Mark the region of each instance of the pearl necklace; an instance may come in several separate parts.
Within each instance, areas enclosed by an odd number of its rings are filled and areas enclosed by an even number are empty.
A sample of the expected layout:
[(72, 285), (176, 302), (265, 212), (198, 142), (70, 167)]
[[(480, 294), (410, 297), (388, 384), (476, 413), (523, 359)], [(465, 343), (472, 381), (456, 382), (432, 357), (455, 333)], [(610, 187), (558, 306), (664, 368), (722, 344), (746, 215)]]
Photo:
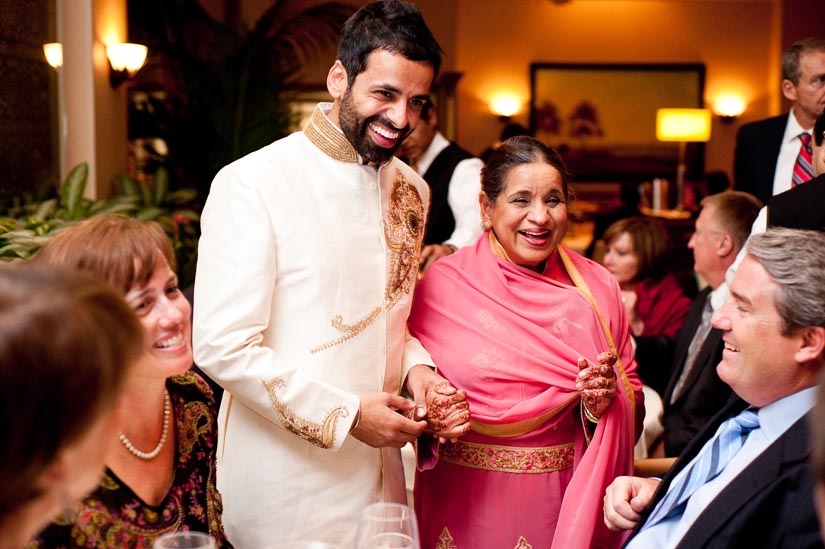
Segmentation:
[(144, 452), (137, 449), (122, 432), (120, 433), (119, 438), (124, 447), (133, 455), (138, 458), (146, 460), (150, 460), (156, 457), (160, 452), (166, 442), (171, 414), (171, 404), (168, 392), (165, 392), (163, 420), (163, 425), (160, 439), (156, 447), (151, 452)]

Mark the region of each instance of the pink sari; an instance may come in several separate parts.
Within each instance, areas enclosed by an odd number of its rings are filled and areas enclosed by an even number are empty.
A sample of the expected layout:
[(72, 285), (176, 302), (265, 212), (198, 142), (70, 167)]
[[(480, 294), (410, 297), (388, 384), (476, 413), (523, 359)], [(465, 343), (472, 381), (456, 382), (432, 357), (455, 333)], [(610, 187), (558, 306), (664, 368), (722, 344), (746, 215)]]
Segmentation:
[[(542, 275), (496, 257), (485, 232), (476, 243), (434, 263), (419, 284), (409, 321), (410, 330), (430, 352), (441, 374), (468, 393), (474, 428), (456, 445), (441, 445), (435, 465), (416, 474), (415, 498), (424, 549), (563, 548), (619, 547), (625, 536), (608, 531), (602, 521), (602, 504), (605, 488), (617, 476), (631, 473), (637, 418), (643, 416), (641, 384), (635, 372), (628, 327), (617, 283), (603, 267), (563, 248), (551, 256)], [(594, 363), (598, 354), (612, 348), (617, 352), (618, 395), (592, 433), (582, 418), (575, 382), (580, 355)], [(419, 453), (419, 469), (430, 467), (423, 446)]]

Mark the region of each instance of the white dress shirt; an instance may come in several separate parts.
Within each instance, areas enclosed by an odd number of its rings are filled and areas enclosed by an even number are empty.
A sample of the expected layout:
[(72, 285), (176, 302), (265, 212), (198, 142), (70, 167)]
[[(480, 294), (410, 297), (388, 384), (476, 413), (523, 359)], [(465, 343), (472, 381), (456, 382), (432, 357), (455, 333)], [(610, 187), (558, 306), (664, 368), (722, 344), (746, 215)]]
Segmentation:
[[(449, 183), (448, 192), (448, 203), (455, 219), (455, 228), (451, 235), (443, 244), (452, 245), (458, 248), (474, 243), (482, 232), (479, 204), (479, 194), (481, 190), (481, 184), (480, 173), (483, 166), (483, 161), (476, 157), (463, 160), (456, 165)], [(450, 143), (440, 132), (436, 132), (432, 142), (428, 148), (416, 162), (416, 169), (419, 174), (424, 174), (435, 159)]]
[(786, 127), (777, 161), (773, 186), (773, 195), (777, 195), (790, 189), (791, 187), (794, 166), (800, 150), (801, 142), (798, 135), (803, 132), (812, 133), (812, 128), (802, 128), (791, 109), (786, 126)]

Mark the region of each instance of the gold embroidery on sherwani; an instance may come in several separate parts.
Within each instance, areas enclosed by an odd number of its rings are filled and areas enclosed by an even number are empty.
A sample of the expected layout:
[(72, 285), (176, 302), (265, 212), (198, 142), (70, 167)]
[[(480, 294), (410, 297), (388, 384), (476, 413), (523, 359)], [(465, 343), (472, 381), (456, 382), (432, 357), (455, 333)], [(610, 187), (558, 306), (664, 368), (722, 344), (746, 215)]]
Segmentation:
[(278, 390), (286, 386), (283, 378), (276, 378), (269, 381), (262, 380), (262, 384), (267, 392), (272, 407), (277, 414), (279, 420), (285, 429), (296, 435), (321, 448), (328, 449), (332, 447), (335, 439), (338, 417), (347, 417), (348, 411), (343, 406), (337, 407), (327, 414), (323, 422), (315, 422), (298, 417), (292, 410), (279, 400), (276, 394)]
[(359, 160), (357, 153), (340, 129), (337, 128), (327, 117), (318, 105), (303, 130), (304, 135), (317, 147), (323, 152), (335, 160), (350, 163), (355, 163)]
[(529, 544), (523, 536), (520, 536), (516, 546), (515, 545), (514, 549), (532, 549), (532, 545)]
[(341, 315), (335, 315), (331, 321), (332, 327), (343, 334), (339, 337), (310, 349), (311, 355), (324, 351), (343, 343), (359, 334), (377, 319), (384, 309), (389, 310), (398, 302), (403, 294), (409, 293), (414, 284), (418, 274), (420, 245), (423, 238), (424, 206), (417, 189), (400, 171), (396, 170), (395, 178), (389, 200), (387, 219), (385, 223), (385, 239), (387, 244), (389, 259), (388, 276), (383, 307), (379, 305), (364, 318), (353, 323), (345, 323)]
[(453, 542), (453, 538), (449, 531), (447, 527), (444, 528), (438, 539), (440, 540), (435, 547), (435, 549), (457, 549), (457, 546)]
[(330, 324), (337, 330), (344, 333), (343, 335), (331, 341), (310, 349), (310, 353), (313, 354), (323, 351), (338, 345), (354, 337), (364, 330), (368, 326), (373, 323), (382, 311), (382, 306), (378, 306), (365, 318), (352, 324), (345, 324), (341, 315), (335, 315)]
[(385, 227), (385, 235), (390, 255), (390, 265), (385, 298), (387, 310), (391, 308), (400, 298), (402, 294), (409, 292), (418, 275), (420, 243), (423, 237), (424, 211), (423, 203), (416, 187), (404, 177), (400, 170), (397, 170), (395, 179), (391, 193), (389, 210)]
[(546, 447), (520, 447), (491, 445), (460, 441), (451, 444), (441, 445), (439, 449), (439, 456), (441, 460), (466, 467), (491, 471), (526, 474), (549, 473), (571, 468), (574, 462), (574, 449), (572, 443)]

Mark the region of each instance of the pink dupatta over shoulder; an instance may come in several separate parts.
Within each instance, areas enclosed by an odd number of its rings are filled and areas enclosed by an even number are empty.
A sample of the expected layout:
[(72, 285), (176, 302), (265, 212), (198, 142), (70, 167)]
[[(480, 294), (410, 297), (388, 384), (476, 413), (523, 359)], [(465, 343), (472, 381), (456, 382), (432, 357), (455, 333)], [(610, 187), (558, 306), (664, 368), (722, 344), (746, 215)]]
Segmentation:
[[(617, 283), (603, 267), (561, 247), (550, 259), (543, 275), (496, 257), (486, 232), (473, 246), (462, 249), (430, 266), (417, 289), (409, 323), (410, 330), (433, 356), (441, 374), (468, 393), (474, 429), (464, 439), (492, 441), (501, 447), (526, 445), (518, 442), (537, 432), (552, 431), (552, 426), (580, 409), (575, 384), (579, 356), (594, 363), (599, 353), (613, 348), (619, 357), (616, 367), (619, 388), (617, 396), (599, 423), (588, 444), (584, 428), (571, 430), (575, 452), (572, 472), (561, 499), (552, 546), (558, 548), (618, 547), (625, 536), (607, 531), (602, 519), (602, 504), (605, 488), (616, 476), (631, 474), (637, 419), (643, 415), (641, 383), (636, 375), (628, 326)], [(417, 482), (427, 482), (428, 470), (417, 477)], [(498, 523), (489, 528), (507, 528), (513, 525)]]

